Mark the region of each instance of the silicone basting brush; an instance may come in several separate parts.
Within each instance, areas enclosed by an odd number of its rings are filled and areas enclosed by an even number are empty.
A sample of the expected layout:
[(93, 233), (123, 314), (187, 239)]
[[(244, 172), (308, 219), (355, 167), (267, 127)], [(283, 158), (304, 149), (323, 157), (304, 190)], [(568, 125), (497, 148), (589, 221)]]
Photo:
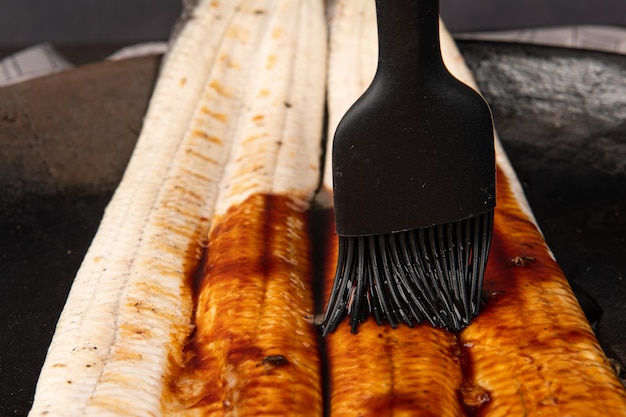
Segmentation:
[(481, 95), (452, 76), (443, 64), (439, 40), (439, 2), (435, 0), (376, 0), (379, 51), (377, 72), (370, 86), (341, 119), (334, 136), (332, 160), (336, 231), (339, 238), (339, 251), (335, 279), (322, 324), (323, 335), (332, 332), (348, 315), (352, 332), (357, 333), (359, 323), (371, 315), (380, 324), (389, 323), (393, 328), (403, 322), (410, 326), (424, 322), (456, 332), (467, 326), (480, 309), (483, 277), (491, 240), (495, 202), (495, 160), (493, 122), (490, 109)]

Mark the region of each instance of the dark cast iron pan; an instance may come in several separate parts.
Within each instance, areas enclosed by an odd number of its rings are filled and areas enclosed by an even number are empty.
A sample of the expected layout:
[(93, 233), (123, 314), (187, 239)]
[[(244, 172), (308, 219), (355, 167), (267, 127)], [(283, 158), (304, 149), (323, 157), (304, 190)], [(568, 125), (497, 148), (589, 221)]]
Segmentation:
[[(160, 57), (152, 56), (116, 62), (101, 62), (59, 74), (0, 89), (0, 283), (0, 416), (25, 416), (30, 409), (36, 381), (60, 313), (75, 274), (97, 228), (104, 209), (122, 175), (138, 135), (158, 69)], [(549, 244), (596, 326), (597, 335), (609, 357), (626, 364), (626, 86), (626, 57), (603, 53), (515, 44), (460, 41), (460, 47), (493, 111), (496, 127)]]

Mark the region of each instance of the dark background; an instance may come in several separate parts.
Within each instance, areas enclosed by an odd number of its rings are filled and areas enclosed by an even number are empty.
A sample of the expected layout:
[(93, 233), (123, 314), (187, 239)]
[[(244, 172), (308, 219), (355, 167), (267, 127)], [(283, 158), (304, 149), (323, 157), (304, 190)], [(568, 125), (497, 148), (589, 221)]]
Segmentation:
[[(66, 43), (106, 43), (137, 42), (149, 40), (162, 40), (167, 38), (172, 24), (180, 12), (182, 2), (177, 0), (20, 0), (0, 0), (0, 47), (31, 44), (43, 41)], [(492, 30), (550, 25), (575, 24), (601, 24), (626, 26), (626, 2), (622, 0), (441, 0), (441, 12), (448, 27), (453, 32)]]

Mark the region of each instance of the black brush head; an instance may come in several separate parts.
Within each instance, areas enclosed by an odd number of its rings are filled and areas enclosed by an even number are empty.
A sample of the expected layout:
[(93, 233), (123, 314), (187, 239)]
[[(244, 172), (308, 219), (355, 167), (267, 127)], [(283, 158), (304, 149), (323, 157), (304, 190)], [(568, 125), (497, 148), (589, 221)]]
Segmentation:
[(339, 252), (335, 280), (322, 325), (323, 335), (334, 331), (346, 316), (350, 316), (351, 332), (356, 333), (361, 322), (371, 315), (378, 324), (387, 323), (395, 328), (401, 323), (411, 326), (422, 322), (456, 332), (467, 326), (480, 309), (482, 282), (490, 246), (493, 223), (493, 210), (476, 217), (432, 227), (390, 234), (352, 237), (339, 236)]
[(495, 165), (494, 136), (491, 112), (481, 95), (452, 76), (443, 65), (439, 43), (438, 0), (378, 0), (376, 4), (379, 30), (379, 60), (377, 72), (370, 86), (345, 115), (335, 132), (332, 158), (336, 230), (340, 238), (340, 251), (335, 284), (327, 309), (323, 327), (325, 333), (331, 332), (345, 315), (350, 314), (353, 330), (370, 312), (379, 322), (388, 321), (393, 327), (399, 322), (410, 324), (423, 321), (452, 330), (458, 330), (467, 325), (478, 310), (484, 269), (491, 239), (493, 211), (495, 204)]

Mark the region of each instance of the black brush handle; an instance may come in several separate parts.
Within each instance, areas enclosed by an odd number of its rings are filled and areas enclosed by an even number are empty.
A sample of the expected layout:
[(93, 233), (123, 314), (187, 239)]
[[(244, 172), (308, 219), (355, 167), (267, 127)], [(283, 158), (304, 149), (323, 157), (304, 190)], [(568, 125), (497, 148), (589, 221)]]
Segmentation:
[(416, 87), (421, 83), (427, 82), (428, 78), (441, 76), (442, 72), (446, 71), (441, 57), (438, 24), (439, 0), (377, 0), (376, 4), (378, 27), (378, 41), (379, 45), (378, 66), (377, 72), (379, 77), (387, 77), (391, 80), (396, 82), (404, 88)]
[(344, 236), (360, 236), (392, 233), (450, 223), (477, 216), (493, 209), (495, 205), (495, 160), (491, 112), (481, 95), (452, 76), (445, 67), (440, 51), (437, 0), (378, 0), (376, 4), (379, 35), (379, 65), (373, 81), (366, 91), (344, 116), (335, 133), (333, 148), (333, 183), (337, 234)]

